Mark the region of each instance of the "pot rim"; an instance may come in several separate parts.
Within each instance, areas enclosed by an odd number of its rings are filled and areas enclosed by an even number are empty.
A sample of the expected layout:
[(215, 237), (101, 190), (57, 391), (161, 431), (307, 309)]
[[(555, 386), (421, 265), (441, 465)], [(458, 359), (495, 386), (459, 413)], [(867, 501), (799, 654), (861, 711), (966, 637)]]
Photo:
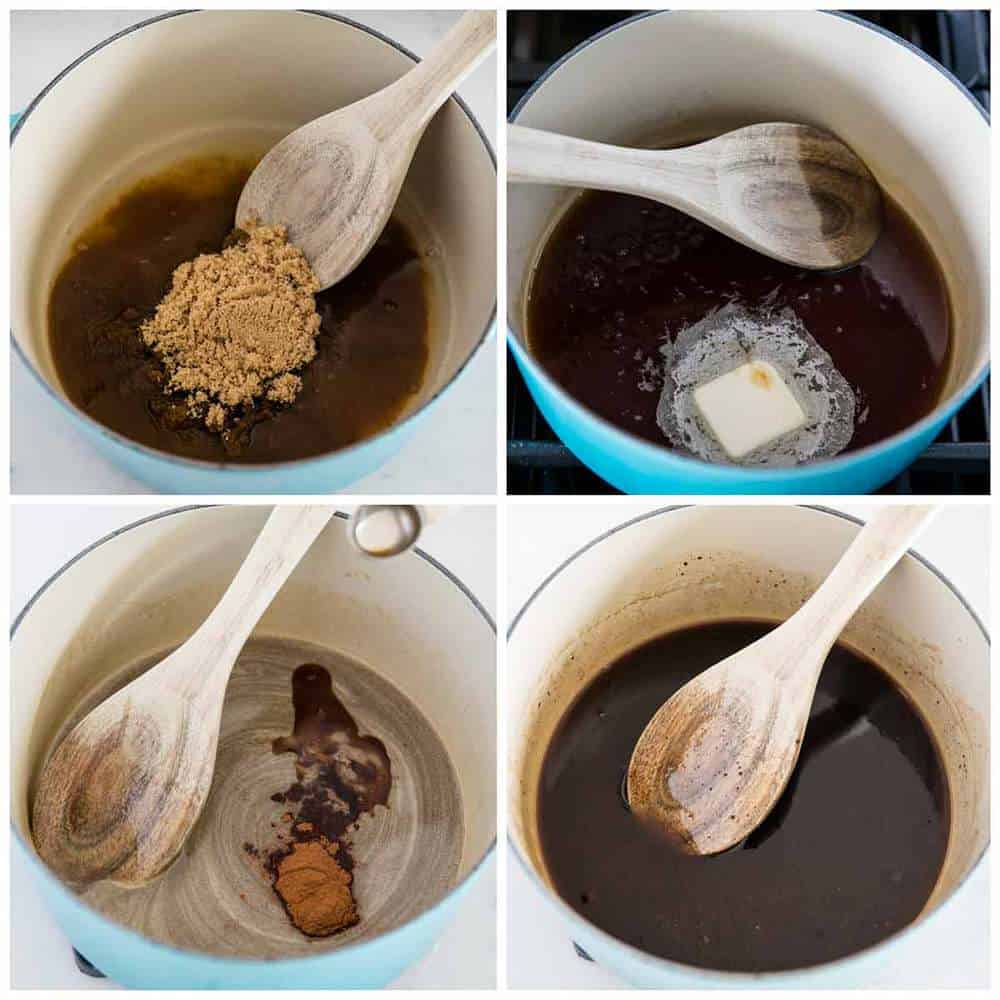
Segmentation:
[[(599, 927), (567, 904), (561, 896), (541, 879), (531, 862), (524, 856), (514, 839), (508, 822), (507, 843), (522, 871), (533, 885), (559, 912), (564, 919), (581, 922), (606, 945), (620, 949), (633, 958), (667, 972), (720, 979), (722, 988), (755, 984), (762, 988), (779, 987), (782, 983), (804, 975), (844, 967), (860, 958), (870, 956), (932, 919), (951, 903), (981, 865), (990, 845), (989, 836), (975, 861), (946, 899), (924, 917), (908, 924), (872, 945), (832, 960), (799, 968), (762, 972), (738, 972), (700, 967), (654, 955), (623, 941)], [(650, 510), (629, 519), (603, 532), (581, 546), (560, 563), (533, 591), (515, 615), (507, 632), (508, 647), (515, 630), (530, 607), (551, 582), (587, 551), (622, 531), (649, 519), (704, 505), (692, 504), (676, 504)], [(908, 549), (902, 558), (912, 558), (926, 569), (951, 592), (981, 632), (989, 648), (990, 636), (983, 621), (952, 582), (927, 559), (912, 549)], [(824, 514), (863, 527), (865, 521), (842, 511), (818, 504), (789, 505)]]
[[(917, 421), (892, 435), (865, 447), (815, 462), (780, 469), (758, 469), (705, 462), (638, 437), (610, 422), (579, 402), (556, 382), (518, 339), (508, 322), (507, 342), (519, 362), (530, 367), (534, 376), (565, 405), (571, 409), (575, 420), (584, 423), (591, 421), (620, 442), (621, 447), (639, 451), (641, 458), (649, 461), (651, 470), (661, 463), (693, 476), (703, 475), (709, 469), (716, 486), (765, 484), (780, 480), (805, 481), (819, 474), (836, 473), (855, 466), (865, 460), (882, 457), (953, 415), (980, 387), (990, 373), (989, 350), (982, 368), (975, 372), (946, 399), (939, 401), (932, 411)], [(899, 44), (941, 74), (970, 101), (989, 127), (990, 115), (965, 85), (948, 69), (908, 41), (880, 26), (870, 23), (851, 13), (815, 10), (803, 12), (841, 18), (864, 30), (869, 30)], [(645, 18), (698, 11), (654, 11), (637, 14), (608, 27), (580, 43), (547, 68), (525, 93), (508, 116), (508, 122), (514, 123), (534, 94), (563, 64), (606, 36)]]
[[(375, 434), (345, 447), (313, 456), (280, 462), (250, 463), (216, 462), (176, 455), (137, 442), (97, 421), (61, 395), (28, 359), (11, 330), (10, 338), (13, 351), (48, 397), (73, 418), (82, 420), (88, 427), (113, 443), (145, 457), (201, 471), (251, 473), (291, 470), (318, 466), (332, 458), (351, 454), (401, 431), (423, 414), (453, 385), (479, 354), (494, 330), (497, 313), (496, 299), (481, 333), (468, 355), (446, 382), (416, 410)], [(175, 11), (143, 20), (110, 36), (81, 55), (48, 82), (19, 116), (10, 134), (11, 151), (24, 123), (47, 95), (77, 67), (107, 46), (133, 33), (168, 19), (190, 14), (221, 12), (216, 9)], [(271, 13), (311, 15), (337, 22), (371, 36), (395, 49), (416, 63), (420, 61), (412, 51), (380, 32), (340, 14), (325, 11), (282, 9)], [(495, 151), (479, 123), (463, 99), (455, 92), (449, 100), (455, 101), (469, 121), (485, 148), (496, 176), (497, 162)]]
[[(274, 959), (258, 959), (239, 956), (225, 956), (178, 947), (160, 942), (110, 918), (73, 893), (48, 868), (25, 839), (11, 818), (10, 829), (12, 837), (38, 872), (55, 887), (64, 892), (93, 918), (112, 925), (117, 930), (140, 941), (145, 946), (149, 946), (190, 959), (222, 964), (236, 964), (246, 969), (258, 966), (270, 968), (280, 963), (315, 963), (329, 961), (335, 956), (354, 954), (378, 945), (393, 936), (403, 932), (449, 901), (470, 884), (493, 854), (497, 844), (496, 831), (481, 855), (465, 875), (431, 906), (398, 925), (378, 935), (315, 955), (285, 957)], [(12, 623), (9, 636), (11, 643), (19, 626), (49, 588), (71, 568), (104, 544), (134, 529), (164, 518), (225, 505), (213, 504), (189, 504), (154, 513), (119, 527), (86, 546), (54, 572), (27, 601)], [(412, 553), (438, 571), (459, 590), (483, 619), (496, 638), (498, 632), (491, 615), (464, 583), (439, 561), (419, 547), (414, 545), (405, 555)], [(333, 516), (345, 520), (350, 520), (350, 514), (336, 509)]]

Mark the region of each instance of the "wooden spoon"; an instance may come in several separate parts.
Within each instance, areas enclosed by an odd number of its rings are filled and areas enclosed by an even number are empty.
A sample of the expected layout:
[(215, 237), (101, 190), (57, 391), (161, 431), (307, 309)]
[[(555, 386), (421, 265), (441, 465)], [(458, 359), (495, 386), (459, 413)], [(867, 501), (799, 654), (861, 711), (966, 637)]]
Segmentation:
[(144, 884), (161, 874), (177, 856), (202, 811), (212, 783), (223, 703), (229, 676), (243, 645), (278, 591), (332, 516), (332, 508), (324, 506), (276, 506), (224, 596), (196, 632), (165, 659), (114, 694), (80, 721), (57, 747), (41, 773), (33, 808), (33, 836), (40, 856), (63, 880), (78, 885), (105, 879), (124, 886)]
[(894, 566), (937, 508), (893, 505), (884, 508), (864, 526), (823, 584), (793, 616), (757, 641), (693, 678), (660, 707), (641, 735), (633, 751), (627, 774), (627, 798), (634, 814), (665, 829), (690, 854), (716, 854), (740, 842), (762, 822), (780, 797), (796, 764), (819, 675), (831, 646), (858, 608)]
[(621, 148), (515, 125), (507, 129), (508, 179), (515, 182), (566, 185), (638, 195), (676, 208), (739, 242), (779, 261), (810, 269), (834, 269), (854, 264), (868, 253), (882, 229), (881, 197), (878, 185), (862, 161), (834, 135), (810, 126), (782, 123), (751, 125), (686, 148), (663, 150)]
[(312, 121), (284, 138), (265, 155), (248, 179), (237, 206), (236, 221), (239, 227), (254, 219), (266, 224), (285, 224), (290, 241), (303, 251), (323, 289), (331, 286), (351, 272), (368, 253), (389, 220), (418, 143), (429, 121), (462, 81), (488, 53), (495, 43), (495, 11), (467, 11), (432, 52), (393, 84), (364, 99)]

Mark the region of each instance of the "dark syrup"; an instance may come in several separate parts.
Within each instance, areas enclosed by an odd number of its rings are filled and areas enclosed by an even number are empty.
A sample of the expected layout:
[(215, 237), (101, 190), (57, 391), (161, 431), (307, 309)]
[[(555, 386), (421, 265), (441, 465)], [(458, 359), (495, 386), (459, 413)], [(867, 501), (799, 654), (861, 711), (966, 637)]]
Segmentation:
[(836, 273), (807, 272), (770, 260), (673, 209), (641, 198), (591, 191), (577, 199), (558, 223), (542, 253), (529, 290), (527, 333), (530, 350), (557, 382), (575, 398), (612, 424), (657, 444), (670, 445), (654, 419), (663, 381), (661, 344), (727, 302), (792, 309), (856, 392), (856, 430), (847, 450), (862, 448), (904, 429), (927, 414), (939, 400), (948, 369), (950, 347), (950, 308), (945, 282), (928, 244), (902, 210), (886, 197), (884, 231), (863, 263)]
[(372, 436), (392, 424), (421, 385), (429, 357), (429, 280), (412, 234), (394, 217), (362, 263), (346, 279), (316, 297), (322, 321), (317, 358), (302, 370), (303, 390), (289, 408), (263, 402), (242, 414), (224, 438), (205, 430), (179, 401), (163, 394), (161, 366), (140, 340), (139, 327), (153, 312), (170, 285), (174, 268), (199, 254), (219, 251), (233, 228), (236, 204), (253, 164), (222, 158), (189, 160), (134, 187), (80, 237), (55, 282), (49, 300), (49, 338), (58, 378), (71, 401), (94, 419), (140, 444), (193, 459), (253, 463), (301, 459), (339, 449)]
[(770, 971), (805, 967), (850, 954), (874, 944), (913, 921), (929, 897), (941, 868), (948, 840), (949, 812), (946, 778), (933, 741), (913, 706), (877, 666), (837, 644), (823, 668), (799, 760), (788, 788), (764, 824), (735, 849), (707, 859), (685, 855), (630, 813), (621, 786), (635, 742), (658, 707), (692, 676), (761, 637), (771, 625), (733, 621), (685, 629), (653, 640), (615, 662), (586, 688), (561, 721), (545, 754), (538, 796), (538, 822), (545, 864), (559, 894), (590, 921), (618, 938), (654, 955), (701, 967), (733, 971)]

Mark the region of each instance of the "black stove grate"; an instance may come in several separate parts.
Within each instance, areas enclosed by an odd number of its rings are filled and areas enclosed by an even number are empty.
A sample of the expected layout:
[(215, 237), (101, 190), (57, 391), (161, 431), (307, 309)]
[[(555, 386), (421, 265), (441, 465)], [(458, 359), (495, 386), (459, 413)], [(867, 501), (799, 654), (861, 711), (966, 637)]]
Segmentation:
[[(508, 494), (611, 494), (619, 491), (584, 467), (556, 437), (536, 407), (508, 351), (507, 372)], [(978, 495), (989, 494), (989, 385), (988, 381), (948, 423), (934, 443), (906, 470), (879, 492), (891, 494)], [(990, 35), (988, 11), (889, 11), (863, 12), (858, 15), (901, 36), (947, 67), (975, 96), (988, 112), (990, 107), (989, 49)], [(508, 16), (508, 114), (535, 81), (555, 60), (588, 38), (637, 12), (509, 11)]]

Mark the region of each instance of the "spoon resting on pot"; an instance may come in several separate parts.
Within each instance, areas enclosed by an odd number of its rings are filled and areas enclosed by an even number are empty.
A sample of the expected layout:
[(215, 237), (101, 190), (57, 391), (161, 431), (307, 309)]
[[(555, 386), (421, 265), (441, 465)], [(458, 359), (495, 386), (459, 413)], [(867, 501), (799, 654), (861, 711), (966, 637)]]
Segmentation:
[(757, 641), (694, 677), (662, 705), (647, 725), (633, 749), (626, 778), (626, 796), (635, 816), (662, 829), (688, 854), (714, 855), (738, 844), (764, 820), (781, 795), (796, 765), (817, 683), (828, 652), (852, 616), (902, 556), (936, 510), (932, 507), (886, 506), (863, 527), (822, 585), (795, 614)]
[(648, 198), (678, 209), (748, 247), (784, 263), (810, 269), (839, 269), (856, 263), (870, 251), (882, 228), (881, 194), (877, 183), (863, 162), (836, 136), (811, 126), (783, 123), (766, 123), (745, 127), (688, 147), (666, 150), (626, 148), (583, 140), (517, 125), (507, 126), (508, 178), (511, 182), (562, 185), (618, 192)]
[(478, 65), (495, 44), (495, 11), (467, 11), (430, 54), (394, 83), (363, 99), (308, 123), (282, 139), (262, 158), (247, 181), (237, 205), (236, 220), (238, 228), (251, 220), (287, 226), (289, 241), (303, 251), (322, 289), (332, 286), (352, 271), (365, 257), (388, 222), (418, 144), (430, 120), (468, 74)]
[(324, 506), (276, 506), (226, 592), (196, 632), (168, 656), (96, 707), (69, 732), (52, 754), (41, 773), (33, 805), (32, 832), (40, 856), (63, 880), (79, 886), (104, 879), (125, 886), (145, 884), (160, 875), (177, 857), (203, 809), (213, 778), (223, 703), (229, 677), (241, 649), (264, 612), (331, 517), (334, 509)]

